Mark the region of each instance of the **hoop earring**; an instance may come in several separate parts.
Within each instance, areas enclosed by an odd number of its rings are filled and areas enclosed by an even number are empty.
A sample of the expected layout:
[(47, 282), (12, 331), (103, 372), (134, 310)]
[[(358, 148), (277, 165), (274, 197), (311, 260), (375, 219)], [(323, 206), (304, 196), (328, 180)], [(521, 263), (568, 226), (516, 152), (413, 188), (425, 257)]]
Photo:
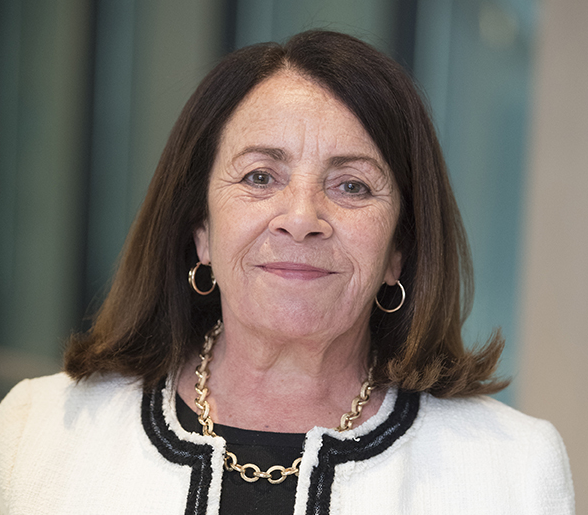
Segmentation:
[(383, 307), (382, 306), (379, 302), (376, 294), (375, 301), (379, 309), (386, 313), (392, 313), (398, 311), (403, 305), (405, 301), (406, 295), (405, 289), (402, 285), (398, 279), (395, 284), (399, 286), (401, 290), (402, 298), (400, 304), (396, 307), (392, 309), (387, 309)]
[[(189, 274), (188, 281), (191, 287), (199, 294), (205, 296), (211, 293), (214, 289), (216, 285), (216, 280), (214, 276), (211, 267), (210, 272), (212, 283), (212, 287), (207, 291), (203, 291), (199, 290), (196, 284), (196, 273), (198, 269), (204, 263), (198, 262), (196, 266), (189, 270)], [(210, 266), (209, 264), (204, 266)]]

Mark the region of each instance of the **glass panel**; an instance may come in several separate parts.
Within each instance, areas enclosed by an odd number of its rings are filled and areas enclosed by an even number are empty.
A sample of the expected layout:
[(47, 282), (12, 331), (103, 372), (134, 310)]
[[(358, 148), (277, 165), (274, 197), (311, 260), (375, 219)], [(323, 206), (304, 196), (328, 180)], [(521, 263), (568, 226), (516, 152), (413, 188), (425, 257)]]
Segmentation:
[[(474, 259), (476, 290), (474, 309), (464, 328), (466, 341), (483, 343), (495, 326), (502, 326), (507, 345), (500, 371), (505, 377), (516, 374), (518, 288), (519, 280), (518, 260), (521, 236), (520, 231), (528, 113), (529, 109), (532, 42), (536, 11), (535, 2), (522, 0), (502, 1), (474, 0), (420, 0), (419, 5), (415, 67), (415, 75), (429, 98), (457, 197), (469, 237)], [(511, 402), (515, 399), (510, 388), (498, 395), (501, 400)]]

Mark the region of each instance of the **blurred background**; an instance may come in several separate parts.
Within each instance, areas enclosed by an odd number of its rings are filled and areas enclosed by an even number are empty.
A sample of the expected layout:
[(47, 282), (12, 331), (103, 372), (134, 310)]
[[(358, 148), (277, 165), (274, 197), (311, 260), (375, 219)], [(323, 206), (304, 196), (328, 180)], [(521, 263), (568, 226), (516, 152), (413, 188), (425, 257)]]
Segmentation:
[(297, 32), (317, 27), (345, 32), (363, 38), (402, 63), (415, 78), (431, 108), (470, 239), (475, 264), (476, 296), (473, 312), (464, 329), (466, 341), (483, 343), (494, 327), (501, 326), (508, 342), (500, 372), (514, 383), (497, 398), (529, 414), (553, 421), (568, 446), (577, 491), (578, 513), (588, 513), (588, 449), (579, 430), (588, 424), (588, 389), (584, 381), (588, 364), (588, 51), (588, 2), (577, 0), (1, 0), (0, 15), (0, 399), (20, 379), (59, 371), (63, 346), (71, 331), (88, 328), (87, 317), (103, 298), (127, 232), (141, 202), (172, 125), (195, 86), (226, 52), (260, 41), (283, 41)]

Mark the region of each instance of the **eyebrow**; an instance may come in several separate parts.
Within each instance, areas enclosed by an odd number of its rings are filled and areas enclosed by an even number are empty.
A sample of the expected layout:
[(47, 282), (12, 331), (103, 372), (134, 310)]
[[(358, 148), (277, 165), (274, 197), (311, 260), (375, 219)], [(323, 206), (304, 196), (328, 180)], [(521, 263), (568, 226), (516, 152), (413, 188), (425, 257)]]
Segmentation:
[(237, 154), (234, 158), (235, 159), (247, 154), (254, 153), (262, 154), (267, 156), (275, 160), (280, 161), (288, 161), (289, 157), (288, 153), (284, 150), (279, 148), (256, 146), (249, 146), (244, 149)]
[[(283, 149), (274, 147), (252, 146), (248, 146), (238, 153), (234, 158), (235, 159), (247, 154), (254, 153), (265, 155), (277, 161), (287, 162), (290, 158), (289, 154)], [(351, 155), (335, 156), (329, 159), (329, 165), (333, 167), (340, 167), (353, 162), (361, 161), (366, 162), (378, 169), (381, 173), (386, 174), (386, 170), (377, 160), (370, 156), (359, 154), (361, 155)]]
[(337, 156), (333, 157), (329, 160), (329, 164), (334, 167), (340, 167), (352, 162), (362, 161), (372, 165), (378, 169), (381, 173), (386, 174), (385, 168), (381, 165), (379, 161), (369, 156), (365, 155), (348, 155), (344, 156)]

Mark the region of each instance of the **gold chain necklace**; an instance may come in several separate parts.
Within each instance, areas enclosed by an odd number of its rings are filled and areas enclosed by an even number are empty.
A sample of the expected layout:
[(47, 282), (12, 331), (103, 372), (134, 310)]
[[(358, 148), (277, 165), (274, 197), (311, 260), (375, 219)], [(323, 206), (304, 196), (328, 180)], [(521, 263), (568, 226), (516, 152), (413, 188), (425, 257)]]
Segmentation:
[[(208, 365), (212, 358), (212, 349), (223, 329), (222, 323), (219, 321), (205, 336), (203, 348), (200, 356), (201, 362), (195, 372), (198, 379), (195, 389), (197, 396), (194, 402), (199, 411), (198, 420), (202, 426), (204, 435), (214, 437), (218, 436), (214, 433), (214, 424), (210, 416), (210, 405), (206, 399), (209, 393), (206, 383), (210, 375)], [(272, 484), (278, 484), (284, 481), (290, 475), (299, 475), (299, 465), (302, 458), (297, 458), (290, 467), (284, 467), (280, 465), (274, 465), (264, 472), (256, 465), (252, 463), (240, 465), (235, 454), (225, 450), (224, 466), (227, 471), (238, 471), (244, 481), (255, 482), (261, 478), (266, 479)], [(372, 385), (373, 367), (371, 367), (368, 374), (368, 378), (362, 385), (359, 395), (353, 399), (351, 410), (343, 414), (339, 426), (335, 429), (340, 432), (346, 431), (352, 428), (353, 422), (360, 417), (364, 405), (368, 403), (373, 386)]]

